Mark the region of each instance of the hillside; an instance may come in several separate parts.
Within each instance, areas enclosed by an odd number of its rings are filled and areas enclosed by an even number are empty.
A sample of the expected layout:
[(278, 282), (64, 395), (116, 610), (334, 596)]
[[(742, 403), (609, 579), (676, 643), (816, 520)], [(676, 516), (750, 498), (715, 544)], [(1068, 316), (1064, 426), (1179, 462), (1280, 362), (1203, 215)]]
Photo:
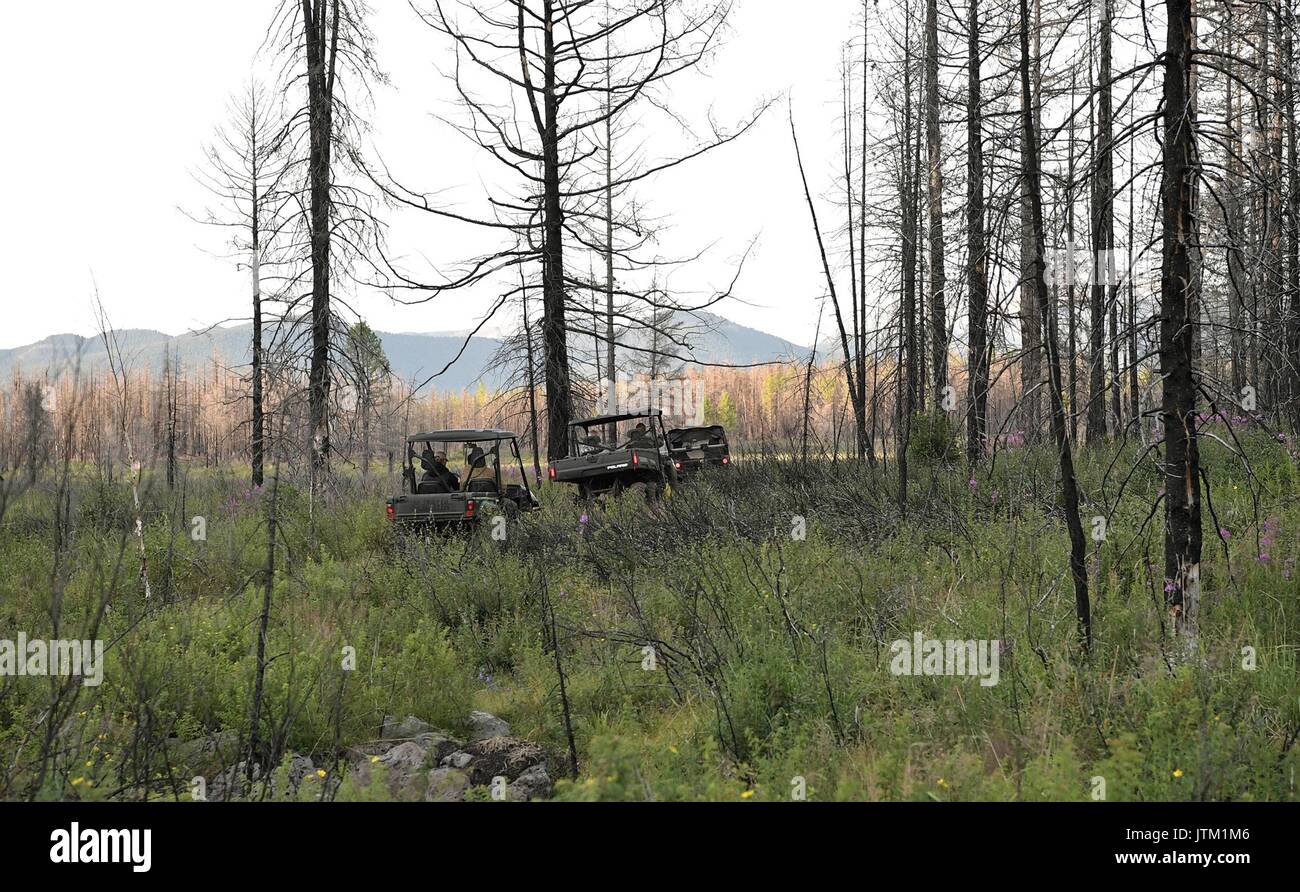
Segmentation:
[[(395, 375), (403, 381), (424, 381), (453, 359), (464, 345), (464, 353), (433, 386), (441, 392), (475, 388), (482, 381), (490, 390), (506, 383), (492, 367), (492, 359), (502, 342), (498, 337), (474, 336), (465, 345), (467, 334), (450, 332), (414, 333), (378, 332)], [(117, 335), (123, 355), (132, 368), (160, 369), (168, 350), (178, 356), (183, 369), (194, 370), (216, 361), (238, 367), (250, 362), (251, 325), (246, 324), (176, 335), (145, 329), (120, 330)], [(740, 365), (796, 359), (805, 354), (806, 349), (776, 336), (731, 321), (711, 313), (698, 313), (683, 334), (697, 362)], [(60, 376), (78, 368), (91, 375), (105, 368), (107, 354), (101, 338), (59, 333), (20, 348), (0, 349), (0, 376), (8, 377), (17, 369), (30, 376), (50, 372)], [(645, 336), (621, 335), (618, 341), (634, 346), (644, 346)]]

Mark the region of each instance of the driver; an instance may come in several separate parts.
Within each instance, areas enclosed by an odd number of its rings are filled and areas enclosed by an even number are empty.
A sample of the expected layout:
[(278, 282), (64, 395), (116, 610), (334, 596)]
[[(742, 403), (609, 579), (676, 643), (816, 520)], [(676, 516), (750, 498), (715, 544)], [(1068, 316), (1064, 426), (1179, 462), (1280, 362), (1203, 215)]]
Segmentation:
[(434, 465), (435, 471), (447, 486), (450, 492), (454, 492), (458, 491), (460, 487), (460, 483), (459, 476), (447, 466), (447, 458), (446, 453), (440, 451), (434, 455)]
[(447, 458), (445, 453), (440, 451), (435, 453), (432, 449), (426, 446), (421, 456), (421, 464), (425, 472), (421, 479), (421, 483), (436, 481), (440, 482), (446, 487), (447, 491), (456, 492), (459, 488), (459, 477), (446, 466)]
[(638, 422), (631, 432), (624, 448), (635, 447), (643, 447), (654, 446), (653, 441), (650, 437), (644, 423)]

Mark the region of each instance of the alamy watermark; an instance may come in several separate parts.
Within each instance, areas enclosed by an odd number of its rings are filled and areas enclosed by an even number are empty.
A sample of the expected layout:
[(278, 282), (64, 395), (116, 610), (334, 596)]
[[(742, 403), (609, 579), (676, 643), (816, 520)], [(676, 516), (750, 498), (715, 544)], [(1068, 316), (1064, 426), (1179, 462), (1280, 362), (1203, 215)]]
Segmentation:
[(50, 859), (52, 863), (119, 863), (130, 864), (135, 873), (149, 872), (151, 866), (151, 829), (107, 829), (81, 828), (78, 822), (71, 822), (69, 829), (57, 829), (50, 834)]
[(918, 630), (912, 640), (902, 639), (893, 641), (889, 650), (893, 656), (890, 665), (890, 673), (897, 676), (961, 676), (978, 677), (980, 686), (993, 687), (999, 682), (999, 664), (1000, 642), (996, 640), (950, 640), (926, 639)]
[(104, 647), (103, 640), (28, 639), (25, 633), (19, 632), (16, 639), (0, 639), (0, 676), (80, 676), (84, 685), (94, 687), (102, 684)]
[(612, 379), (600, 379), (596, 413), (606, 415), (661, 410), (665, 416), (684, 419), (688, 424), (704, 425), (704, 382), (698, 379), (680, 378), (652, 378), (642, 375), (634, 376), (627, 375)]
[(1131, 280), (1135, 283), (1153, 281), (1159, 277), (1159, 256), (1144, 250), (1131, 257), (1127, 249), (1104, 249), (1094, 252), (1089, 251), (1082, 241), (1073, 241), (1067, 237), (1062, 247), (1048, 247), (1044, 254), (1044, 275), (1047, 284), (1063, 288), (1088, 287), (1096, 283), (1108, 289), (1115, 289)]

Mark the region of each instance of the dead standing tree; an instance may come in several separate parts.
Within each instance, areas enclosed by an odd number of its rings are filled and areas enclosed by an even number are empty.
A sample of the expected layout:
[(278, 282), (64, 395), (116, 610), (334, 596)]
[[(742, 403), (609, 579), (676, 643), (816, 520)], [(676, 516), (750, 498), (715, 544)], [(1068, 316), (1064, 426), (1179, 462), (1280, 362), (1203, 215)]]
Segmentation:
[(1193, 29), (1195, 20), (1189, 0), (1169, 0), (1164, 67), (1164, 140), (1161, 189), (1162, 255), (1160, 298), (1160, 369), (1163, 381), (1162, 415), (1165, 450), (1165, 560), (1166, 602), (1174, 618), (1176, 632), (1188, 647), (1195, 646), (1199, 605), (1202, 538), (1200, 497), (1201, 488), (1196, 409), (1196, 373), (1193, 362), (1195, 320), (1191, 310), (1198, 305), (1198, 282), (1191, 265), (1196, 241), (1196, 224), (1193, 215), (1198, 164), (1195, 140), (1195, 97), (1191, 89)]
[[(391, 268), (387, 271), (422, 302), (537, 262), (541, 270), (541, 350), (546, 407), (548, 456), (565, 453), (575, 393), (567, 334), (583, 330), (569, 321), (591, 313), (591, 302), (574, 294), (588, 291), (621, 298), (644, 297), (628, 285), (612, 286), (608, 255), (629, 256), (626, 247), (616, 247), (609, 229), (627, 231), (637, 240), (636, 227), (625, 216), (611, 217), (610, 196), (739, 137), (755, 123), (758, 112), (730, 131), (716, 129), (684, 151), (616, 169), (608, 163), (608, 124), (653, 95), (669, 79), (700, 66), (713, 52), (730, 11), (730, 3), (677, 0), (630, 0), (607, 7), (582, 0), (459, 0), (419, 12), (425, 23), (452, 42), (456, 57), (450, 77), (470, 120), (453, 125), (503, 165), (516, 193), (489, 195), (490, 213), (475, 216), (436, 206), (424, 195), (388, 181), (383, 187), (391, 198), (407, 206), (505, 235), (511, 246), (481, 256), (439, 284), (424, 283)], [(570, 254), (585, 251), (600, 256), (607, 273), (601, 281), (582, 280), (569, 271), (582, 268)], [(513, 284), (492, 313), (528, 283)], [(727, 296), (723, 291), (706, 300), (705, 307)], [(644, 326), (645, 320), (628, 314), (627, 323)]]
[[(1089, 380), (1086, 443), (1091, 447), (1103, 445), (1107, 432), (1107, 405), (1104, 343), (1106, 311), (1112, 306), (1116, 294), (1114, 283), (1113, 159), (1111, 57), (1113, 19), (1112, 0), (1100, 0), (1102, 21), (1098, 30), (1099, 66), (1097, 91), (1097, 112), (1092, 179), (1092, 232), (1093, 258), (1089, 328)], [(1117, 333), (1112, 325), (1112, 349), (1117, 349)]]
[[(213, 142), (205, 149), (205, 170), (197, 177), (219, 203), (196, 220), (233, 231), (229, 245), (241, 265), (246, 264), (250, 274), (252, 303), (250, 464), (252, 485), (262, 486), (265, 448), (264, 376), (264, 332), (266, 304), (292, 281), (291, 265), (287, 270), (281, 237), (286, 223), (286, 208), (293, 196), (286, 188), (288, 125), (283, 108), (269, 97), (262, 84), (253, 80), (231, 101), (226, 125), (219, 129)], [(268, 284), (273, 297), (263, 297)]]
[(988, 287), (988, 258), (986, 250), (982, 118), (980, 20), (978, 0), (968, 0), (967, 61), (968, 88), (967, 99), (967, 198), (966, 212), (968, 315), (968, 398), (967, 456), (972, 466), (985, 454), (989, 381)]
[(1074, 584), (1076, 617), (1081, 647), (1086, 651), (1091, 646), (1091, 626), (1086, 559), (1086, 545), (1079, 513), (1079, 496), (1063, 399), (1063, 385), (1055, 318), (1045, 278), (1045, 244), (1042, 202), (1037, 108), (1031, 88), (1032, 58), (1030, 52), (1030, 25), (1028, 0), (1019, 0), (1020, 12), (1019, 21), (1022, 143), (1024, 147), (1023, 194), (1029, 198), (1029, 267), (1024, 271), (1036, 302), (1039, 318), (1047, 322), (1044, 327), (1052, 430), (1057, 447), (1062, 481), (1062, 498), (1070, 544), (1070, 566)]
[(925, 47), (926, 138), (928, 173), (927, 197), (928, 205), (928, 231), (930, 271), (929, 295), (932, 359), (932, 375), (935, 412), (942, 412), (941, 392), (948, 384), (948, 348), (946, 286), (946, 267), (944, 243), (943, 200), (944, 181), (940, 112), (939, 68), (940, 62), (938, 8), (937, 0), (927, 0)]
[(386, 81), (373, 53), (374, 40), (368, 24), (371, 12), (364, 0), (281, 0), (268, 31), (267, 42), (284, 61), (282, 76), (287, 90), (302, 83), (304, 103), (290, 119), (290, 175), (297, 191), (297, 221), (305, 236), (298, 240), (306, 249), (311, 281), (309, 316), (311, 331), (308, 383), (308, 427), (313, 492), (330, 467), (331, 331), (340, 328), (333, 317), (334, 285), (338, 273), (348, 273), (377, 247), (381, 235), (368, 194), (356, 184), (359, 179), (361, 134), (366, 127), (359, 110), (370, 99), (370, 85)]

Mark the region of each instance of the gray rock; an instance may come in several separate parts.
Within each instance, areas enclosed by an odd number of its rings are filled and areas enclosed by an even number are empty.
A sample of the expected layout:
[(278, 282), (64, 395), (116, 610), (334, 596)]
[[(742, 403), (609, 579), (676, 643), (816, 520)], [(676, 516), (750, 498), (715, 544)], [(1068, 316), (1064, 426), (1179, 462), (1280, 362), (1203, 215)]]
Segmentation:
[(426, 762), (427, 754), (425, 750), (416, 743), (412, 741), (395, 746), (380, 757), (380, 762), (391, 772), (409, 775), (421, 769)]
[(460, 749), (461, 744), (438, 732), (426, 732), (416, 736), (413, 741), (428, 753), (432, 764), (440, 764), (445, 756)]
[[(227, 801), (243, 797), (250, 792), (247, 788), (246, 779), (248, 764), (246, 760), (242, 760), (236, 765), (228, 768), (214, 776), (207, 784), (206, 797), (208, 801)], [(252, 767), (252, 779), (255, 784), (261, 779), (262, 773), (259, 765), (254, 763)]]
[(399, 744), (392, 741), (379, 741), (360, 744), (345, 749), (345, 756), (352, 765), (369, 764), (372, 757), (377, 756), (382, 756)]
[(529, 801), (535, 799), (549, 798), (553, 791), (554, 787), (553, 783), (547, 772), (545, 762), (528, 768), (513, 782), (508, 785), (507, 792), (507, 798), (511, 801)]
[(441, 767), (450, 767), (456, 769), (463, 769), (469, 766), (473, 759), (472, 754), (462, 751), (454, 751), (440, 760)]
[(397, 745), (381, 756), (378, 764), (387, 769), (387, 785), (393, 798), (402, 801), (417, 801), (422, 798), (427, 788), (427, 774), (423, 769), (427, 763), (428, 753), (413, 740)]
[(398, 721), (392, 716), (385, 716), (380, 737), (385, 740), (412, 739), (422, 734), (436, 731), (432, 726), (416, 717), (408, 715), (404, 720)]
[(508, 736), (511, 730), (509, 724), (503, 720), (489, 713), (481, 711), (472, 711), (469, 718), (470, 733), (469, 742), (473, 743), (498, 737)]
[(440, 767), (430, 771), (428, 778), (428, 786), (424, 799), (428, 802), (441, 802), (464, 801), (466, 793), (470, 786), (470, 781), (467, 773), (459, 769), (447, 767)]
[(193, 740), (168, 742), (172, 763), (191, 775), (206, 775), (218, 773), (239, 754), (239, 737), (236, 731), (223, 730)]
[(295, 754), (290, 759), (287, 766), (287, 777), (290, 794), (296, 794), (305, 778), (315, 771), (315, 764), (310, 757)]

